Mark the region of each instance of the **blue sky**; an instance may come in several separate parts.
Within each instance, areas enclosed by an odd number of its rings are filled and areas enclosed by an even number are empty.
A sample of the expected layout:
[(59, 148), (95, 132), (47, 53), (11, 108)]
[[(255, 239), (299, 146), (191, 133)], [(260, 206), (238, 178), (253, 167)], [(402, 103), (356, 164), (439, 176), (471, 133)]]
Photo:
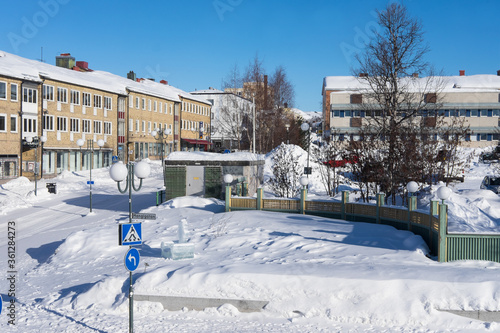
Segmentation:
[[(211, 87), (220, 88), (222, 80), (236, 64), (242, 73), (257, 54), (270, 76), (278, 65), (284, 66), (296, 91), (295, 106), (305, 111), (320, 111), (322, 78), (331, 75), (351, 75), (354, 53), (363, 50), (363, 43), (375, 22), (374, 9), (384, 9), (388, 0), (367, 0), (353, 1), (319, 0), (304, 1), (234, 0), (152, 1), (78, 0), (24, 0), (20, 1), (3, 1), (0, 25), (0, 50), (32, 59), (40, 59), (43, 46), (43, 61), (54, 65), (57, 54), (70, 52), (77, 60), (87, 61), (92, 69), (108, 71), (124, 77), (132, 69), (140, 77), (151, 77), (157, 80), (165, 79), (172, 85), (187, 91)], [(462, 68), (468, 74), (495, 74), (500, 68), (500, 1), (492, 0), (467, 1), (457, 0), (453, 1), (401, 0), (408, 8), (410, 14), (422, 21), (430, 49), (427, 60), (447, 75), (457, 75)]]

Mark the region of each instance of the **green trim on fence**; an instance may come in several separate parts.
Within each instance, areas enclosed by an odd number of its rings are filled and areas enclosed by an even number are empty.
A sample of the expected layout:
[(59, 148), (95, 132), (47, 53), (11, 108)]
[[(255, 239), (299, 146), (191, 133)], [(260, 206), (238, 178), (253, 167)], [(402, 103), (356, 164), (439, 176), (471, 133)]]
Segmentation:
[[(268, 207), (269, 203), (276, 206), (280, 199), (264, 199), (262, 189), (258, 187), (255, 208), (232, 206), (238, 203), (231, 200), (231, 191), (226, 189), (226, 211), (239, 210), (260, 210), (291, 213), (298, 213), (357, 222), (369, 222), (389, 225), (401, 230), (408, 230), (421, 237), (427, 244), (432, 254), (437, 256), (439, 262), (458, 260), (486, 260), (500, 262), (500, 235), (448, 234), (447, 229), (448, 216), (447, 211), (447, 205), (435, 200), (431, 201), (429, 213), (425, 213), (416, 211), (417, 205), (415, 196), (409, 199), (409, 207), (405, 210), (401, 208), (395, 208), (384, 206), (385, 199), (383, 194), (378, 194), (376, 207), (365, 204), (349, 203), (349, 192), (343, 190), (341, 202), (325, 201), (317, 201), (321, 204), (314, 204), (314, 201), (306, 201), (308, 192), (301, 193), (301, 198), (292, 203), (290, 199), (284, 200), (282, 207)], [(306, 209), (308, 205), (318, 209), (316, 210)], [(297, 209), (289, 209), (283, 207), (290, 207), (295, 205)]]

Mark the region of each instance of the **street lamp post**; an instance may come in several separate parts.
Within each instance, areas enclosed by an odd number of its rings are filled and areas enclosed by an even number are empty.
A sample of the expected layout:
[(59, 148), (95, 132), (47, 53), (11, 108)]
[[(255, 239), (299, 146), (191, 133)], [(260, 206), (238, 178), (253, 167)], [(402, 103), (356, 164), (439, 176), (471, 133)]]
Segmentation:
[(289, 144), (289, 133), (290, 125), (291, 124), (287, 123), (285, 125), (287, 133), (287, 144)]
[[(90, 172), (88, 184), (89, 184), (89, 191), (90, 203), (89, 205), (90, 213), (92, 213), (92, 187), (93, 183), (92, 178), (93, 158), (94, 154), (94, 144), (93, 146), (94, 141), (92, 139), (88, 139), (87, 142), (87, 146), (86, 151), (90, 151), (91, 155), (90, 164)], [(80, 148), (80, 155), (82, 155), (81, 151), (83, 146), (85, 142), (86, 141), (82, 139), (78, 139), (76, 143)], [(101, 139), (96, 141), (99, 148), (100, 150), (104, 145), (104, 140)]]
[(172, 133), (170, 128), (163, 129), (159, 128), (157, 128), (151, 132), (151, 135), (157, 140), (161, 141), (161, 151), (162, 167), (164, 170), (164, 146), (166, 145), (168, 136)]
[[(35, 160), (34, 169), (33, 174), (34, 172), (35, 189), (34, 194), (35, 192), (35, 196), (37, 196), (37, 188), (38, 168), (38, 156), (37, 152), (41, 142), (42, 147), (43, 147), (43, 143), (47, 141), (47, 137), (46, 136), (42, 136), (40, 137), (26, 137), (25, 139), (27, 143), (35, 149)], [(43, 160), (43, 155), (42, 158)]]
[[(116, 182), (120, 193), (124, 193), (129, 192), (129, 223), (132, 223), (132, 189), (138, 192), (141, 188), (143, 179), (149, 176), (150, 170), (150, 165), (143, 161), (136, 163), (135, 165), (130, 161), (126, 166), (120, 161), (119, 163), (113, 164), (109, 171), (110, 177)], [(129, 332), (133, 333), (133, 282), (132, 271), (129, 271), (129, 278), (130, 282), (129, 291)], [(139, 186), (136, 187), (134, 179), (134, 175), (140, 179)], [(121, 189), (120, 182), (126, 180), (125, 188)]]
[(307, 150), (308, 154), (307, 159), (307, 168), (306, 168), (304, 173), (309, 177), (309, 174), (311, 174), (311, 169), (309, 168), (309, 164), (310, 146), (310, 128), (309, 124), (304, 122), (304, 123), (301, 124), (301, 129), (308, 132), (307, 145)]

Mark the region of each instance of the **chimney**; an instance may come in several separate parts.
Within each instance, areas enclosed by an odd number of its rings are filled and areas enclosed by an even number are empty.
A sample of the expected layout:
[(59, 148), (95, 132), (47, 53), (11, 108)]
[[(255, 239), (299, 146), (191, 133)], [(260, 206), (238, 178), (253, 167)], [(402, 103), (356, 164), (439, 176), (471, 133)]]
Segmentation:
[(465, 70), (459, 70), (459, 75), (461, 76), (465, 76)]
[(56, 56), (56, 66), (64, 68), (71, 69), (74, 67), (75, 67), (75, 58), (70, 55), (70, 53), (63, 53), (59, 56)]
[(359, 77), (361, 78), (362, 77), (368, 77), (368, 73), (359, 73)]
[(497, 70), (497, 76), (500, 76), (500, 70)]
[(136, 75), (133, 71), (129, 71), (129, 73), (127, 75), (127, 79), (129, 79), (135, 81), (136, 79)]
[(166, 85), (168, 85), (168, 81), (164, 80), (161, 80), (160, 83)]
[(76, 66), (82, 69), (87, 70), (88, 70), (88, 62), (82, 61), (76, 61)]
[(414, 78), (418, 78), (419, 76), (419, 74), (417, 73), (413, 73), (412, 76)]

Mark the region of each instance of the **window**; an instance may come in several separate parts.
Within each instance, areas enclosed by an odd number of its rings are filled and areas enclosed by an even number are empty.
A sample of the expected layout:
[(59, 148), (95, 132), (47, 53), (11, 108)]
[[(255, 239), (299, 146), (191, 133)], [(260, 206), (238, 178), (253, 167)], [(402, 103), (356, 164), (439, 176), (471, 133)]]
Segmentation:
[(129, 131), (133, 131), (133, 127), (134, 123), (133, 119), (129, 119)]
[(11, 83), (11, 95), (10, 100), (13, 101), (17, 102), (18, 100), (18, 85), (13, 83)]
[(94, 133), (97, 134), (102, 134), (102, 121), (100, 121), (94, 120), (93, 125)]
[(157, 101), (154, 101), (153, 110), (155, 112), (157, 112)]
[(10, 131), (13, 132), (17, 132), (17, 116), (13, 115), (11, 115), (10, 118)]
[(67, 103), (67, 89), (65, 88), (58, 87), (57, 90), (57, 101), (63, 103)]
[(149, 98), (148, 101), (148, 111), (152, 111), (152, 102)]
[(136, 124), (135, 131), (138, 132), (139, 132), (140, 122), (139, 120), (136, 120)]
[(146, 109), (146, 102), (145, 98), (142, 98), (142, 104), (141, 102), (142, 110), (144, 110)]
[(0, 82), (0, 99), (4, 99), (4, 101), (7, 97), (7, 83), (5, 82)]
[(139, 106), (140, 102), (139, 101), (139, 97), (136, 97), (136, 109), (137, 109), (141, 108)]
[(104, 97), (104, 108), (107, 110), (111, 110), (112, 108), (112, 98), (110, 97)]
[(50, 131), (54, 131), (54, 116), (50, 115), (44, 115), (43, 118), (43, 129), (46, 130)]
[(50, 101), (54, 101), (54, 87), (52, 86), (47, 85), (43, 85), (43, 99), (46, 100)]
[(34, 136), (37, 132), (37, 119), (34, 117), (24, 117), (23, 120), (23, 132), (26, 133), (33, 133)]
[(82, 132), (85, 133), (91, 133), (91, 121), (86, 119), (83, 119), (82, 122)]
[(163, 113), (163, 103), (161, 102), (159, 102), (159, 112), (162, 113)]
[(170, 110), (170, 115), (172, 115), (172, 114), (173, 110), (172, 112), (173, 108), (172, 105), (169, 106)]
[(71, 90), (71, 104), (78, 105), (80, 105), (80, 93), (79, 91)]
[(132, 108), (133, 106), (133, 100), (134, 100), (132, 96), (129, 96), (129, 107)]
[(125, 99), (123, 98), (118, 98), (118, 111), (120, 112), (124, 112), (125, 110)]
[(70, 121), (70, 132), (80, 132), (80, 123), (78, 118), (71, 118)]
[(7, 115), (5, 114), (0, 114), (0, 132), (6, 132), (7, 130), (7, 123), (6, 125), (7, 119)]
[(146, 121), (142, 121), (142, 132), (146, 132)]
[(33, 88), (29, 88), (27, 87), (23, 89), (23, 101), (27, 103), (37, 103), (37, 90)]
[(67, 130), (67, 118), (65, 117), (57, 117), (57, 130), (59, 131), (66, 132)]
[(82, 95), (82, 105), (86, 106), (91, 107), (91, 94), (89, 93), (83, 92)]
[(110, 122), (105, 121), (104, 124), (104, 134), (107, 135), (111, 135), (112, 133), (112, 123)]
[(152, 130), (151, 125), (152, 127), (152, 125), (151, 121), (148, 121), (148, 132), (149, 134)]
[(94, 107), (98, 108), (102, 108), (102, 96), (98, 95), (94, 95)]

